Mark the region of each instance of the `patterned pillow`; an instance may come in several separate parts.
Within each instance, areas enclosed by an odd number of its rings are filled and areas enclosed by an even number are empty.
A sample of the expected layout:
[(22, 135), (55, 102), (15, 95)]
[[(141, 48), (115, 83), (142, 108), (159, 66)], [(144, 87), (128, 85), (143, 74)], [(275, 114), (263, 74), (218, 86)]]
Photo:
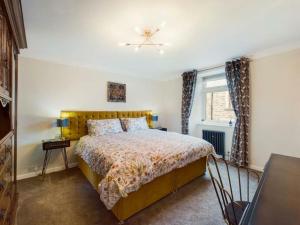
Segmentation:
[(95, 120), (91, 120), (91, 119), (87, 121), (88, 133), (89, 135), (94, 136), (101, 136), (106, 134), (117, 133), (123, 132), (120, 121), (119, 119), (111, 119)]
[(132, 131), (140, 130), (149, 129), (146, 119), (146, 117), (142, 117), (138, 118), (124, 118), (120, 119), (124, 130), (129, 132)]

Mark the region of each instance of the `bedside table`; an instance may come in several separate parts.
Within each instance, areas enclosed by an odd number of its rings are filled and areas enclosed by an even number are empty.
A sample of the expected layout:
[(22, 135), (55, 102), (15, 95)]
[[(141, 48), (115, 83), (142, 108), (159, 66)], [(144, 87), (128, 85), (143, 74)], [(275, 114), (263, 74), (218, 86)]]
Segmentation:
[(150, 128), (153, 129), (157, 129), (163, 131), (167, 131), (167, 128), (162, 127), (159, 127), (155, 128)]
[(50, 158), (51, 152), (52, 150), (57, 149), (61, 149), (61, 150), (65, 165), (65, 168), (68, 169), (68, 163), (66, 151), (66, 147), (70, 147), (70, 140), (68, 139), (56, 138), (58, 139), (53, 139), (43, 140), (42, 142), (43, 150), (46, 151), (43, 165), (42, 174), (43, 175), (45, 174), (48, 163)]

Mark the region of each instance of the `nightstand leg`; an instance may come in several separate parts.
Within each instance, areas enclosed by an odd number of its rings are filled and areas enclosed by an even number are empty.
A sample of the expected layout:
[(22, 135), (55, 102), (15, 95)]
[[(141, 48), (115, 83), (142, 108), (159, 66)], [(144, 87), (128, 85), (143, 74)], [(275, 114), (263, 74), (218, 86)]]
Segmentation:
[(46, 169), (48, 162), (48, 151), (47, 149), (45, 155), (44, 160), (42, 172), (42, 176), (46, 175), (45, 174)]
[(66, 152), (66, 148), (63, 148), (62, 151), (62, 153), (65, 165), (65, 168), (68, 169), (68, 161)]

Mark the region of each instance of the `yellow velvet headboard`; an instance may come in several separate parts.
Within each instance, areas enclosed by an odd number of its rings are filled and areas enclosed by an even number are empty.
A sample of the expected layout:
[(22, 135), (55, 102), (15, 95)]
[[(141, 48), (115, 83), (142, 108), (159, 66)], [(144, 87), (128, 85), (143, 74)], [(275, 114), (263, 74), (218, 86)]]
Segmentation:
[(86, 123), (88, 119), (96, 119), (94, 120), (103, 119), (126, 118), (133, 118), (142, 117), (146, 116), (147, 122), (150, 127), (152, 127), (152, 113), (149, 109), (145, 111), (61, 111), (61, 117), (64, 118), (68, 118), (70, 122), (68, 127), (63, 128), (62, 133), (63, 137), (67, 138), (71, 140), (77, 140), (88, 133)]

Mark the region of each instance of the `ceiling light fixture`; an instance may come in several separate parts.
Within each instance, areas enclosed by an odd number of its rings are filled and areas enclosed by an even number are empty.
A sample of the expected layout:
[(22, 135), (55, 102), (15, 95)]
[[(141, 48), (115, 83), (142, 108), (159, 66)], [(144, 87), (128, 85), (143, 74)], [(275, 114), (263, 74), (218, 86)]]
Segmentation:
[(170, 46), (170, 44), (168, 43), (157, 43), (153, 41), (153, 37), (164, 27), (166, 23), (165, 22), (161, 23), (161, 24), (159, 28), (153, 28), (155, 29), (148, 28), (140, 29), (139, 27), (135, 27), (134, 29), (144, 40), (140, 43), (133, 43), (127, 42), (123, 43), (119, 43), (119, 46), (132, 46), (134, 47), (134, 51), (138, 53), (139, 49), (145, 46), (155, 47), (158, 51), (160, 54), (164, 54), (164, 50), (162, 48), (165, 46)]

